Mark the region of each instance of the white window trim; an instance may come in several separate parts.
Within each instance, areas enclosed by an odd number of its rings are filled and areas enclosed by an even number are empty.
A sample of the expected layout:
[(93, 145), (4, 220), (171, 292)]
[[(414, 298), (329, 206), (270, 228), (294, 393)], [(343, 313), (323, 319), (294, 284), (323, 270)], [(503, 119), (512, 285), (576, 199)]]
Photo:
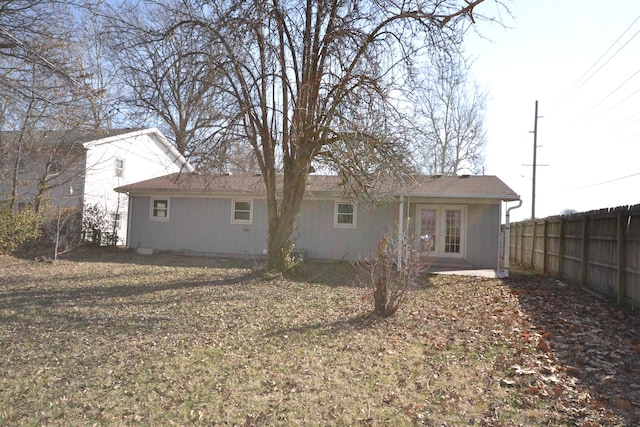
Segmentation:
[[(348, 201), (341, 200), (339, 201), (335, 201), (334, 206), (334, 228), (343, 229), (355, 229), (357, 225), (357, 203)], [(338, 206), (341, 204), (347, 204), (353, 206), (353, 223), (347, 224), (338, 222)]]
[[(238, 224), (251, 225), (253, 222), (253, 216), (254, 204), (252, 199), (232, 199), (231, 208), (231, 214), (230, 219), (232, 224)], [(243, 220), (235, 219), (235, 214), (236, 210), (235, 206), (236, 202), (249, 202), (249, 220)]]
[[(125, 174), (125, 163), (126, 165), (125, 159), (121, 158), (115, 158), (114, 161), (114, 177), (119, 178), (124, 178)], [(118, 168), (118, 161), (122, 161), (122, 168)], [(120, 170), (120, 174), (118, 173)]]
[[(168, 222), (170, 217), (171, 201), (169, 197), (157, 198), (152, 197), (150, 200), (150, 212), (149, 216), (151, 221)], [(157, 201), (166, 201), (167, 203), (167, 216), (165, 217), (157, 217), (153, 215), (154, 211), (154, 202)]]
[[(437, 228), (436, 232), (438, 237), (437, 247), (435, 253), (422, 253), (422, 255), (439, 257), (444, 258), (457, 258), (466, 259), (467, 243), (467, 239), (468, 205), (436, 204), (417, 204), (416, 207), (415, 235), (419, 237), (421, 233), (420, 228), (420, 210), (423, 208), (436, 210), (437, 222)], [(446, 233), (445, 213), (446, 209), (461, 210), (461, 232), (460, 253), (448, 253), (444, 252), (445, 244), (444, 238)], [(420, 248), (420, 242), (418, 241), (416, 243)]]
[(118, 213), (115, 212), (111, 214), (112, 216), (112, 220), (111, 227), (116, 229), (119, 230), (121, 229), (121, 215)]

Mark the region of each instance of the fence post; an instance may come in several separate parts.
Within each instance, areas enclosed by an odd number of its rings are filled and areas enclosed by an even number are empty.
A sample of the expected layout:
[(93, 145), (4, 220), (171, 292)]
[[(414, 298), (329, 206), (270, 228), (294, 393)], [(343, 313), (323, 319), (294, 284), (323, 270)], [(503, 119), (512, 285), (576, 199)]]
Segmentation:
[(621, 211), (618, 212), (617, 249), (618, 253), (617, 278), (618, 285), (617, 294), (617, 301), (618, 305), (623, 305), (626, 298), (626, 229), (628, 221), (628, 213), (624, 213)]
[(586, 286), (587, 282), (587, 274), (588, 256), (587, 252), (588, 248), (588, 216), (584, 215), (583, 219), (582, 240), (582, 252), (581, 256), (582, 260), (581, 269), (581, 277), (580, 282), (581, 286)]
[(536, 228), (537, 224), (535, 219), (532, 219), (531, 224), (532, 222), (532, 236), (531, 249), (530, 266), (531, 270), (535, 270), (535, 250), (536, 244), (535, 246), (536, 240)]
[(548, 246), (547, 242), (548, 236), (548, 221), (549, 220), (545, 219), (543, 225), (543, 273), (547, 275), (548, 269), (547, 254)]
[(521, 262), (524, 266), (524, 245), (525, 247), (524, 240), (524, 222), (521, 222), (520, 231), (521, 242), (520, 243), (520, 251), (519, 262)]
[(559, 242), (558, 267), (558, 279), (563, 280), (564, 259), (565, 241), (564, 237), (565, 227), (565, 219), (563, 215), (560, 220)]

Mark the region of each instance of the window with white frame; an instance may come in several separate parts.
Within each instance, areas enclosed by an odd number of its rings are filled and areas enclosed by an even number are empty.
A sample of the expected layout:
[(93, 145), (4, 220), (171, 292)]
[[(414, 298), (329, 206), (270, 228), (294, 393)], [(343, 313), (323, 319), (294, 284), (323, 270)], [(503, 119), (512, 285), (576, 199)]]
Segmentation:
[(169, 221), (169, 199), (161, 199), (151, 198), (151, 210), (150, 219), (156, 221)]
[(231, 223), (238, 224), (252, 224), (253, 203), (252, 200), (233, 200), (232, 202)]
[(356, 228), (356, 221), (357, 207), (355, 203), (348, 202), (342, 201), (335, 202), (334, 215), (334, 228)]
[(116, 158), (114, 162), (114, 177), (118, 178), (122, 178), (124, 177), (124, 173), (125, 163), (124, 159), (118, 158)]
[(119, 213), (112, 213), (112, 228), (118, 230), (120, 229), (121, 225), (121, 218)]

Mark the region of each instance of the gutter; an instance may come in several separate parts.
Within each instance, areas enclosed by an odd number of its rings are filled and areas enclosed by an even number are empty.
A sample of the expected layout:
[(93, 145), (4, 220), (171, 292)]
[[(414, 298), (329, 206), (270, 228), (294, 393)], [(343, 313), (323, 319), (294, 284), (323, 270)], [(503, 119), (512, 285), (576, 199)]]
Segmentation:
[(397, 268), (399, 272), (402, 267), (402, 256), (404, 251), (402, 250), (404, 242), (403, 243), (404, 227), (404, 195), (400, 195), (400, 200), (399, 209), (398, 228), (397, 257)]
[(509, 277), (510, 259), (510, 211), (514, 209), (520, 208), (522, 205), (522, 199), (520, 199), (517, 205), (509, 207), (506, 211), (506, 216), (504, 244), (505, 244), (504, 253), (504, 258), (503, 277)]

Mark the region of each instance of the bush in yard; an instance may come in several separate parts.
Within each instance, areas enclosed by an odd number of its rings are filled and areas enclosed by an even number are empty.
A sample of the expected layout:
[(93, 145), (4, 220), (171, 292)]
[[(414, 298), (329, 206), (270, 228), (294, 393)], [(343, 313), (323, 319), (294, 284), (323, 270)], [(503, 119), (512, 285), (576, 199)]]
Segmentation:
[(395, 314), (399, 307), (406, 299), (408, 291), (416, 285), (422, 273), (425, 269), (425, 265), (420, 262), (419, 254), (409, 243), (408, 236), (404, 233), (401, 244), (395, 239), (391, 239), (387, 234), (380, 242), (378, 246), (378, 254), (376, 260), (370, 264), (369, 281), (373, 290), (374, 302), (374, 313), (383, 317), (389, 317)]
[(117, 241), (118, 237), (110, 222), (110, 217), (106, 209), (97, 204), (86, 206), (82, 217), (82, 228), (83, 240), (90, 242), (97, 246), (110, 245), (115, 245)]
[(80, 209), (71, 207), (57, 207), (49, 210), (46, 222), (43, 225), (44, 245), (50, 248), (52, 245), (53, 259), (57, 260), (58, 256), (69, 252), (79, 245), (81, 240), (81, 230), (82, 212)]
[(36, 213), (29, 209), (26, 209), (19, 212), (13, 212), (8, 208), (0, 208), (0, 254), (13, 254), (28, 242), (39, 237), (41, 233), (42, 218), (40, 214)]

